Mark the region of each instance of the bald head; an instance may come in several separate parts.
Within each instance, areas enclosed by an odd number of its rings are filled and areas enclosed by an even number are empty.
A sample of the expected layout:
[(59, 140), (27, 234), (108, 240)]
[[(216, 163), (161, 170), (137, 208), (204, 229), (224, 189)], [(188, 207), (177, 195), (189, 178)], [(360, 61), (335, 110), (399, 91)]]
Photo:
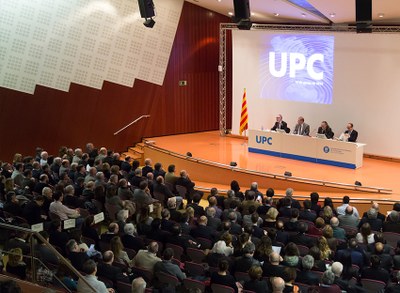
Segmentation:
[(283, 292), (283, 291), (285, 287), (285, 281), (280, 277), (275, 277), (271, 280), (273, 291), (274, 293)]
[(334, 227), (338, 227), (339, 223), (339, 221), (337, 217), (332, 217), (330, 221), (331, 226)]
[(269, 257), (270, 263), (273, 264), (279, 264), (280, 259), (280, 255), (276, 252), (272, 252)]
[(349, 206), (346, 207), (345, 213), (349, 215), (352, 215), (353, 213), (353, 207), (349, 205)]

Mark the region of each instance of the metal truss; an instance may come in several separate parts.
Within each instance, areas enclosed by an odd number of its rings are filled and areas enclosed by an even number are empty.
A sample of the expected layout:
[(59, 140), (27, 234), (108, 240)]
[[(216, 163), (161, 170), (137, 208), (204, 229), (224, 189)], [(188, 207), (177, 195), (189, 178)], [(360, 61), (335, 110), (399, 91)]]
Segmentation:
[[(226, 30), (238, 30), (237, 25), (233, 23), (221, 23), (220, 26), (219, 59), (219, 64), (218, 68), (219, 74), (219, 125), (220, 135), (223, 136), (227, 133), (226, 122), (226, 113), (227, 115), (226, 106)], [(257, 24), (253, 23), (251, 30), (280, 31), (291, 31), (314, 32), (328, 32), (357, 33), (357, 28), (353, 25), (304, 25), (270, 24)], [(400, 26), (375, 26), (371, 25), (372, 33), (385, 33), (389, 34), (396, 33), (400, 33)]]

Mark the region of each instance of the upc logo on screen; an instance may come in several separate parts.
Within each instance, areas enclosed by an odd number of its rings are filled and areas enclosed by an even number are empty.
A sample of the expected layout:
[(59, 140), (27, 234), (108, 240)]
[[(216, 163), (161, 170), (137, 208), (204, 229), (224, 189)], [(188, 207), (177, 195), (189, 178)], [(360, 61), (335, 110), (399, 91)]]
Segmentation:
[(334, 36), (280, 34), (280, 35), (273, 34), (265, 37), (264, 41), (266, 48), (262, 53), (260, 62), (261, 78), (261, 97), (263, 98), (326, 104), (332, 104), (332, 99), (334, 40)]

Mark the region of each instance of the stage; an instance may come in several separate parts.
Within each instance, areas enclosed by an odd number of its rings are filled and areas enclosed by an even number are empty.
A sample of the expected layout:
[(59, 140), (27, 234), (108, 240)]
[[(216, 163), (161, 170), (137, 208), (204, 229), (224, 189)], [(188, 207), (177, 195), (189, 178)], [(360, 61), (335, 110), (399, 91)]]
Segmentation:
[[(264, 190), (269, 187), (273, 187), (278, 191), (282, 192), (288, 187), (294, 187), (296, 194), (305, 195), (312, 191), (322, 192), (326, 196), (330, 196), (337, 199), (346, 194), (351, 194), (351, 197), (367, 200), (392, 201), (397, 201), (400, 194), (400, 182), (397, 177), (400, 172), (400, 163), (368, 158), (364, 158), (363, 166), (355, 170), (276, 157), (248, 152), (247, 139), (233, 136), (220, 136), (218, 131), (205, 132), (159, 137), (146, 138), (145, 156), (153, 159), (153, 163), (159, 161), (163, 163), (166, 170), (168, 164), (173, 163), (177, 166), (177, 172), (183, 168), (187, 170), (193, 180), (229, 188), (229, 182), (234, 179), (238, 180), (243, 190), (247, 189), (252, 181), (257, 181)], [(354, 181), (360, 181), (366, 190), (359, 189), (354, 187)], [(291, 171), (293, 179), (283, 176), (285, 171)], [(232, 161), (237, 163), (237, 168), (228, 166)], [(192, 154), (192, 159), (186, 156), (187, 151)]]

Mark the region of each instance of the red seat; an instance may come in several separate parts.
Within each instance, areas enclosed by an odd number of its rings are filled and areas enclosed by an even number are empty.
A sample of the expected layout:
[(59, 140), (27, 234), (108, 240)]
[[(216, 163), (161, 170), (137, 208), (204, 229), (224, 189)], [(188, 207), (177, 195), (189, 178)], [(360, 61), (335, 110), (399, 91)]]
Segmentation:
[(167, 243), (165, 247), (167, 248), (171, 248), (173, 250), (174, 254), (174, 258), (179, 259), (177, 260), (181, 261), (181, 258), (184, 252), (183, 248), (177, 245), (169, 243)]
[(200, 290), (201, 292), (205, 292), (206, 284), (202, 282), (194, 279), (187, 278), (183, 280), (183, 284), (185, 289), (190, 290)]
[(206, 255), (203, 250), (192, 248), (187, 248), (186, 252), (189, 257), (193, 262), (202, 263), (206, 256)]
[(233, 288), (226, 286), (218, 284), (212, 284), (211, 287), (213, 293), (235, 293), (235, 290)]

